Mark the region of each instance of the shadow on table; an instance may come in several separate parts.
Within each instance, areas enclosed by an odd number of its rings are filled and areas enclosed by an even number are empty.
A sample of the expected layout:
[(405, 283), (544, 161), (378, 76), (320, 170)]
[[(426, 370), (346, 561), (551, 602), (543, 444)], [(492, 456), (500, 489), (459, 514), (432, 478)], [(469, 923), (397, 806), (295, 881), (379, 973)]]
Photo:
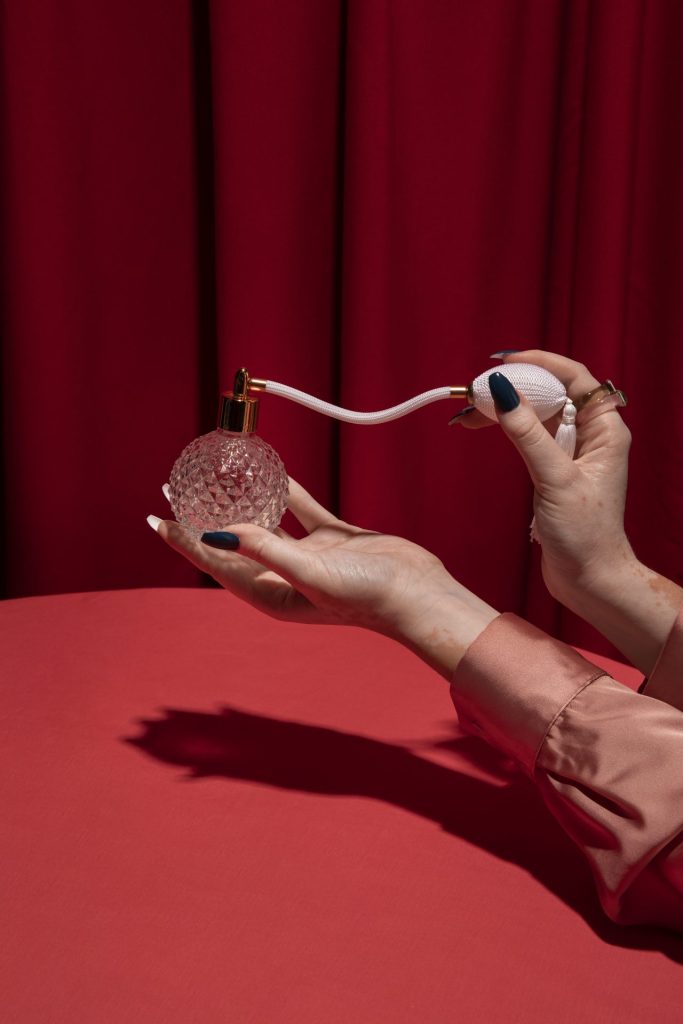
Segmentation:
[(187, 780), (221, 776), (280, 788), (321, 794), (362, 796), (384, 801), (438, 823), (445, 830), (505, 860), (519, 864), (581, 916), (604, 942), (628, 948), (659, 950), (678, 963), (683, 963), (683, 940), (674, 934), (654, 928), (625, 928), (608, 921), (599, 906), (587, 863), (547, 810), (529, 779), (510, 768), (497, 752), (476, 738), (459, 738), (433, 745), (454, 752), (460, 762), (468, 762), (499, 781), (487, 782), (426, 759), (402, 746), (332, 729), (276, 719), (226, 706), (217, 714), (165, 708), (165, 718), (138, 720), (144, 731), (140, 737), (121, 739), (163, 762), (191, 768)]

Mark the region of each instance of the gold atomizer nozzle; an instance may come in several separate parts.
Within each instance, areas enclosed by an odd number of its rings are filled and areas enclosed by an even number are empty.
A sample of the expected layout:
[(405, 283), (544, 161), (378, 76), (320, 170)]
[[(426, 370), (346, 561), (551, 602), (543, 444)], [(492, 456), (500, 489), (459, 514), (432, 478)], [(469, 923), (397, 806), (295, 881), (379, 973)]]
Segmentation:
[(218, 419), (218, 427), (224, 430), (248, 434), (255, 431), (258, 418), (259, 399), (249, 396), (250, 389), (257, 390), (265, 390), (265, 382), (259, 381), (252, 381), (246, 368), (242, 368), (237, 371), (234, 381), (233, 390), (225, 392), (221, 396)]

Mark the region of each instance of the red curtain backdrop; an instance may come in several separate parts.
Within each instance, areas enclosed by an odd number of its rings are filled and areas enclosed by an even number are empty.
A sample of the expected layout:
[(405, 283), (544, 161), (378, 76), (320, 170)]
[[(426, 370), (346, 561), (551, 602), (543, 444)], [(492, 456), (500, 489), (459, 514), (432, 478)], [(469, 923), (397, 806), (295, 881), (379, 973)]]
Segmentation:
[[(86, 0), (3, 0), (0, 132), (4, 543), (5, 595), (197, 583), (197, 574), (152, 535), (144, 516), (167, 513), (160, 489), (181, 447), (213, 425), (217, 398), (240, 366), (358, 410), (381, 408), (434, 386), (466, 383), (489, 365), (488, 354), (500, 348), (547, 347), (586, 362), (599, 378), (612, 377), (632, 398), (625, 416), (634, 434), (628, 527), (635, 548), (645, 562), (680, 581), (683, 207), (683, 5), (677, 0), (197, 0), (126, 0), (105, 6)], [(403, 420), (368, 428), (339, 425), (276, 397), (263, 398), (259, 433), (278, 449), (292, 475), (350, 522), (406, 536), (436, 552), (456, 576), (501, 609), (516, 610), (568, 640), (607, 651), (591, 631), (547, 600), (528, 535), (532, 491), (519, 458), (497, 429), (473, 433), (445, 426), (456, 404), (438, 403)]]

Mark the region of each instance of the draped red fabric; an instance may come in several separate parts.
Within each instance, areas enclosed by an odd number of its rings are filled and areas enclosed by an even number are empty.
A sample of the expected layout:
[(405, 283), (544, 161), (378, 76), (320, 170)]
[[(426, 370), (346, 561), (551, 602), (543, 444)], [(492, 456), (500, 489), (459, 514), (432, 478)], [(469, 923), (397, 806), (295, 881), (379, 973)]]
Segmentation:
[[(1, 265), (5, 594), (12, 596), (60, 591), (193, 583), (197, 576), (149, 532), (146, 513), (167, 514), (160, 489), (180, 448), (213, 425), (217, 393), (229, 386), (238, 366), (359, 410), (385, 407), (434, 386), (466, 383), (489, 365), (496, 349), (540, 346), (568, 354), (624, 388), (632, 401), (624, 415), (634, 434), (628, 527), (638, 555), (654, 568), (681, 579), (681, 436), (683, 209), (683, 6), (676, 0), (327, 0), (202, 0), (151, 0), (98, 6), (84, 0), (7, 0), (2, 7)], [(607, 651), (592, 631), (548, 600), (528, 537), (532, 492), (521, 462), (497, 428), (475, 433), (445, 426), (455, 403), (439, 403), (396, 422), (372, 427), (342, 426), (281, 399), (263, 398), (259, 433), (278, 449), (292, 475), (350, 522), (406, 536), (436, 552), (457, 577), (499, 608), (518, 611), (567, 640)]]

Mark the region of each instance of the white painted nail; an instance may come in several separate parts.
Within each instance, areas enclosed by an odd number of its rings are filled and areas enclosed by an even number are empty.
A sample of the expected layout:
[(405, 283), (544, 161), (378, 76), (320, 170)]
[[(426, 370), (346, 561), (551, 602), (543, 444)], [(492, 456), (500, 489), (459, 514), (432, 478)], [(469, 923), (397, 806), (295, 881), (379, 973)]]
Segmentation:
[(162, 488), (162, 492), (170, 505), (171, 498), (170, 500), (170, 487), (168, 483), (165, 483)]
[(158, 532), (159, 527), (163, 520), (159, 517), (152, 515), (147, 516), (147, 521), (151, 528), (157, 532)]

